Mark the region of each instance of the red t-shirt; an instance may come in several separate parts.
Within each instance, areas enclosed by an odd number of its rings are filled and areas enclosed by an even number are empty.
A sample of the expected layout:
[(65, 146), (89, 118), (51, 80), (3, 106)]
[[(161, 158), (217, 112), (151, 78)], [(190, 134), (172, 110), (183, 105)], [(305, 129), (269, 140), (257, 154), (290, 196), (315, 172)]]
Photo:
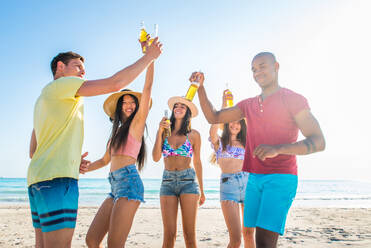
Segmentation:
[(259, 145), (264, 144), (268, 145), (289, 144), (296, 142), (298, 137), (298, 128), (293, 117), (302, 110), (310, 108), (305, 97), (285, 88), (280, 88), (278, 91), (269, 96), (263, 102), (260, 96), (246, 99), (236, 104), (244, 114), (247, 120), (247, 129), (246, 148), (244, 160), (243, 170), (249, 172), (259, 174), (290, 174), (297, 175), (296, 155), (279, 155), (273, 158), (268, 158), (263, 161), (257, 158), (253, 158), (253, 150)]

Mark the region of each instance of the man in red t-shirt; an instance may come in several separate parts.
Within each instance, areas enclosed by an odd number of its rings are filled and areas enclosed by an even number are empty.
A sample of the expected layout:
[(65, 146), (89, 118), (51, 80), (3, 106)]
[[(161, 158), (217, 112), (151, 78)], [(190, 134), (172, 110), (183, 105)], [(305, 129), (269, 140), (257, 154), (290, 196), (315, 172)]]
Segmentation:
[[(201, 108), (206, 118), (210, 124), (221, 123), (228, 123), (242, 118), (246, 118), (248, 126), (246, 141), (246, 149), (243, 170), (250, 173), (246, 190), (246, 195), (244, 205), (244, 226), (249, 227), (256, 227), (256, 241), (257, 247), (276, 247), (279, 234), (283, 236), (286, 217), (289, 209), (296, 194), (297, 186), (297, 170), (296, 155), (303, 155), (325, 150), (325, 140), (317, 120), (311, 113), (306, 98), (288, 89), (280, 87), (278, 80), (279, 65), (274, 55), (268, 52), (263, 52), (256, 55), (252, 62), (252, 70), (254, 78), (262, 90), (261, 95), (243, 100), (233, 107), (216, 111), (208, 100), (204, 86), (204, 75), (200, 72), (194, 72), (189, 81), (199, 81), (200, 85), (198, 91)], [(305, 140), (297, 141), (299, 129), (304, 136)]]

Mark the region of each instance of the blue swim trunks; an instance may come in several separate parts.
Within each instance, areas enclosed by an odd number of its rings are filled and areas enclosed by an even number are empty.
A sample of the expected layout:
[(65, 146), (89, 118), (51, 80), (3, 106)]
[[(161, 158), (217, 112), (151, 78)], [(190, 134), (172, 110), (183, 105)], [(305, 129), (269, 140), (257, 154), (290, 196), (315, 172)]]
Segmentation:
[(250, 173), (246, 189), (246, 193), (244, 207), (244, 227), (259, 227), (283, 235), (286, 221), (287, 214), (296, 195), (298, 182), (298, 178), (296, 175), (286, 174), (256, 174)]
[(78, 184), (77, 180), (72, 178), (57, 178), (52, 180), (40, 182), (29, 186), (28, 191), (32, 220), (34, 228), (41, 228), (41, 232), (49, 232), (67, 228), (75, 228), (78, 206), (78, 196), (79, 198)]
[(247, 172), (238, 172), (236, 173), (224, 173), (221, 175), (220, 184), (220, 201), (233, 201), (237, 203), (244, 203), (245, 195), (245, 191), (248, 180), (249, 173)]
[(132, 164), (119, 169), (109, 173), (109, 181), (111, 185), (111, 192), (108, 197), (112, 197), (115, 201), (120, 198), (125, 197), (129, 200), (134, 200), (144, 202), (144, 186), (142, 181), (140, 177), (135, 164)]

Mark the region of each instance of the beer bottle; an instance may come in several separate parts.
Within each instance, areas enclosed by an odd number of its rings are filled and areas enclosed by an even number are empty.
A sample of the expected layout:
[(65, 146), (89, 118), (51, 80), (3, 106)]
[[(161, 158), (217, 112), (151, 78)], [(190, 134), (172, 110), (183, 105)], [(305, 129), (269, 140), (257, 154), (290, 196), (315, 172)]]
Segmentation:
[[(165, 137), (169, 137), (171, 134), (171, 126), (168, 126), (170, 127), (164, 130), (165, 134)], [(166, 122), (170, 124), (170, 120), (168, 114), (168, 110), (165, 110), (165, 114)]]
[(226, 84), (227, 92), (226, 90), (225, 95), (227, 95), (226, 103), (228, 108), (231, 107), (233, 107), (233, 96), (231, 91), (229, 90), (228, 85), (229, 84)]
[(191, 82), (191, 85), (190, 85), (185, 97), (187, 100), (192, 101), (199, 87), (199, 83), (198, 80), (200, 79), (196, 78), (196, 81)]
[[(144, 25), (144, 21), (142, 21), (140, 27), (140, 33), (139, 38), (140, 42), (144, 42), (147, 41), (147, 36), (148, 34), (146, 30)], [(146, 52), (146, 48), (147, 47), (143, 46), (142, 51), (144, 53)]]

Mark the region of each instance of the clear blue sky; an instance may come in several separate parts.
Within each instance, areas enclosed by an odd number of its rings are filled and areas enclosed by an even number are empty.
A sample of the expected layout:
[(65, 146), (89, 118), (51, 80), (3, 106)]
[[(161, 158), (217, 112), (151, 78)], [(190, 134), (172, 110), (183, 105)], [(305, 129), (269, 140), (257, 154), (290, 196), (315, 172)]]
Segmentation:
[[(164, 52), (156, 63), (155, 82), (153, 93), (153, 106), (147, 122), (149, 129), (148, 149), (152, 149), (157, 127), (170, 96), (185, 94), (188, 86), (188, 77), (192, 71), (200, 69), (205, 73), (207, 93), (216, 107), (220, 106), (222, 92), (227, 81), (237, 101), (257, 95), (260, 91), (253, 79), (250, 68), (251, 59), (257, 52), (268, 51), (275, 53), (280, 64), (280, 84), (304, 95), (309, 101), (312, 111), (319, 121), (327, 141), (327, 148), (325, 152), (299, 158), (299, 177), (306, 179), (342, 179), (371, 180), (371, 160), (369, 156), (371, 132), (371, 125), (369, 95), (370, 85), (369, 72), (371, 52), (369, 47), (371, 40), (369, 29), (371, 4), (367, 1), (326, 0), (294, 1), (142, 1), (85, 1), (4, 1), (0, 10), (1, 91), (0, 100), (2, 115), (0, 126), (1, 133), (0, 150), (0, 177), (25, 177), (29, 162), (28, 155), (29, 140), (32, 129), (32, 117), (34, 104), (42, 89), (52, 78), (49, 66), (50, 61), (58, 52), (72, 50), (84, 56), (86, 60), (87, 79), (95, 79), (109, 76), (138, 59), (141, 55), (137, 41), (140, 21), (143, 20), (150, 32), (156, 22), (159, 26), (159, 36), (164, 45)], [(107, 96), (85, 98), (85, 139), (83, 151), (89, 151), (91, 160), (98, 159), (103, 154), (111, 126), (101, 106)], [(202, 159), (204, 163), (204, 174), (206, 178), (218, 178), (220, 169), (207, 163), (211, 150), (207, 140), (209, 126), (201, 113), (193, 122), (193, 127), (202, 133)], [(163, 167), (162, 162), (156, 165), (149, 155), (143, 177), (161, 177)], [(82, 177), (106, 177), (109, 168), (105, 168)], [(129, 88), (141, 91), (144, 79), (143, 74)], [(194, 101), (199, 106), (198, 97)]]

